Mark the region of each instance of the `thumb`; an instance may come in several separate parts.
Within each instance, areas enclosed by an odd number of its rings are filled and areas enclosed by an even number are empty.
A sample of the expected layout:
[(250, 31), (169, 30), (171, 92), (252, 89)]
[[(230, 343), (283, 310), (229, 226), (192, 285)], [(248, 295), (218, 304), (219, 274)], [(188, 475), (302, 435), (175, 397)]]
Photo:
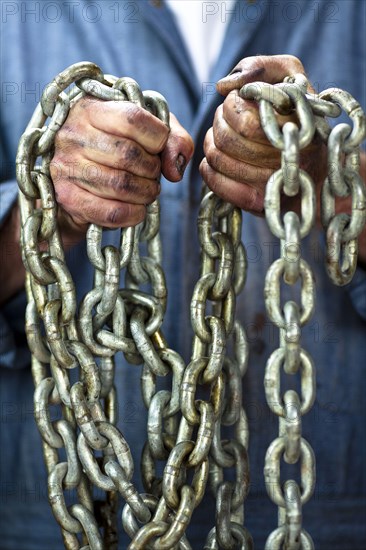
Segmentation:
[(182, 179), (185, 169), (193, 154), (194, 148), (193, 140), (186, 130), (181, 125), (175, 116), (171, 112), (170, 117), (170, 133), (165, 147), (161, 154), (162, 170), (163, 175), (170, 181), (176, 182)]
[(296, 57), (289, 55), (277, 55), (273, 56), (254, 56), (245, 58), (240, 61), (227, 76), (218, 81), (217, 86), (217, 90), (221, 95), (226, 96), (233, 90), (239, 89), (246, 84), (257, 81), (266, 82), (272, 84), (282, 82), (285, 77), (300, 73), (304, 74), (304, 69), (302, 64)]

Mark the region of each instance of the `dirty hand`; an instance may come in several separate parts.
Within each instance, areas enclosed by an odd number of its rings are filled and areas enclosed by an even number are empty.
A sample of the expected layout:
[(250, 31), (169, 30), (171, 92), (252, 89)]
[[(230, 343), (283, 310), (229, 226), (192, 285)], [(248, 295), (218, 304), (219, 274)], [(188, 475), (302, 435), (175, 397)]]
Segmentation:
[(182, 178), (185, 168), (193, 153), (193, 141), (172, 114), (170, 122), (171, 126), (170, 132), (163, 122), (142, 108), (130, 102), (106, 102), (89, 98), (84, 98), (74, 104), (62, 129), (58, 132), (55, 142), (55, 153), (50, 167), (56, 195), (62, 217), (66, 220), (67, 229), (84, 234), (90, 222), (112, 229), (134, 225), (145, 219), (146, 206), (155, 200), (160, 190), (159, 178), (161, 173), (170, 181), (178, 181)]
[[(286, 55), (249, 57), (240, 61), (230, 74), (218, 82), (217, 89), (226, 98), (216, 112), (212, 129), (207, 132), (204, 143), (205, 156), (200, 167), (201, 174), (210, 189), (223, 199), (255, 214), (263, 214), (265, 186), (271, 174), (280, 167), (280, 152), (271, 145), (261, 127), (257, 103), (239, 97), (238, 92), (243, 85), (252, 82), (261, 81), (273, 84), (283, 81), (284, 77), (300, 73), (304, 74), (304, 69), (300, 61), (295, 57)], [(310, 173), (316, 183), (323, 181), (326, 171), (326, 148), (317, 137), (301, 154), (301, 167)], [(280, 127), (289, 120), (297, 121), (295, 117), (288, 117), (277, 115)]]

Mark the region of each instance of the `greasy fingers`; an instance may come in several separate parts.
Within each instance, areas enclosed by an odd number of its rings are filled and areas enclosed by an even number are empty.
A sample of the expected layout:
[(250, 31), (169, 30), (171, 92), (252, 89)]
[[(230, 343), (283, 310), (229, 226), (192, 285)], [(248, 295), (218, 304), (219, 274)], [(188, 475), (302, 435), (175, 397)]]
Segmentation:
[(101, 199), (80, 188), (67, 182), (60, 186), (56, 196), (57, 200), (79, 230), (86, 232), (89, 223), (94, 223), (110, 229), (135, 225), (143, 221), (146, 214), (146, 206), (139, 204), (134, 204), (126, 202), (109, 199)]
[(193, 140), (186, 130), (181, 126), (174, 114), (170, 113), (170, 133), (165, 147), (161, 154), (162, 169), (162, 173), (169, 181), (176, 182), (181, 180), (184, 174), (185, 169), (193, 154), (194, 148)]
[(130, 102), (106, 102), (89, 98), (84, 98), (74, 104), (64, 125), (56, 135), (55, 144), (55, 152), (50, 168), (58, 203), (68, 216), (78, 228), (85, 228), (85, 223), (96, 223), (108, 228), (122, 227), (136, 224), (143, 220), (146, 212), (145, 206), (154, 201), (160, 192), (161, 154), (168, 142), (169, 130), (164, 123), (147, 111)]
[(52, 166), (52, 177), (54, 182), (56, 193), (60, 194), (60, 188), (67, 183), (68, 185), (72, 184), (81, 188), (100, 198), (111, 198), (130, 202), (133, 204), (151, 204), (159, 194), (160, 188), (159, 180), (146, 178), (125, 170), (114, 168), (90, 161), (82, 157), (70, 163), (67, 156), (59, 154)]
[[(231, 126), (225, 116), (226, 111), (225, 106), (218, 107), (215, 115), (213, 127), (207, 132), (204, 143), (205, 158), (200, 167), (201, 175), (210, 189), (223, 199), (243, 209), (259, 214), (263, 213), (265, 187), (270, 175), (280, 166), (280, 153), (271, 146), (261, 129), (258, 111), (251, 106), (246, 111), (246, 106), (249, 102), (240, 103), (240, 110), (234, 113), (230, 120)], [(235, 110), (235, 103), (230, 95), (225, 101), (230, 102), (229, 111)], [(244, 111), (248, 127), (243, 127), (241, 120)]]
[[(286, 77), (299, 73), (304, 74), (304, 67), (297, 58), (289, 55), (279, 55), (275, 56), (257, 56), (242, 59), (229, 75), (218, 82), (217, 89), (226, 98), (216, 112), (212, 129), (207, 132), (204, 144), (205, 158), (201, 165), (201, 172), (209, 188), (222, 198), (244, 209), (258, 213), (263, 213), (265, 187), (271, 174), (280, 167), (280, 153), (268, 140), (262, 127), (256, 102), (243, 99), (239, 95), (240, 88), (247, 83), (258, 81), (274, 84), (282, 81)], [(300, 166), (309, 172), (317, 185), (323, 181), (326, 167), (326, 154), (325, 147), (316, 135), (313, 141), (306, 149), (301, 151)], [(280, 129), (288, 120), (299, 124), (295, 112), (289, 116), (275, 115)], [(296, 207), (294, 200), (285, 199), (292, 207)], [(309, 84), (309, 93), (314, 91)]]
[(235, 89), (239, 89), (246, 84), (251, 82), (260, 81), (274, 84), (282, 81), (285, 77), (294, 75), (298, 73), (305, 74), (304, 67), (298, 58), (290, 55), (283, 55), (265, 56), (259, 55), (242, 59), (233, 69), (230, 74), (220, 80), (217, 84), (217, 89), (219, 93), (225, 96), (231, 91)]
[(158, 156), (147, 152), (140, 144), (132, 140), (128, 137), (118, 137), (96, 129), (90, 125), (88, 128), (75, 127), (75, 125), (70, 126), (68, 120), (56, 136), (57, 153), (60, 158), (62, 155), (67, 163), (69, 157), (76, 165), (83, 160), (88, 161), (95, 164), (118, 169), (123, 169), (140, 176), (158, 178), (160, 175), (160, 161)]
[(262, 191), (252, 186), (244, 184), (213, 169), (208, 163), (205, 157), (200, 164), (200, 172), (202, 177), (212, 191), (222, 199), (229, 202), (242, 209), (257, 214), (262, 214), (264, 205), (264, 195)]
[(73, 107), (74, 116), (82, 118), (84, 113), (89, 124), (98, 130), (119, 137), (126, 137), (138, 143), (147, 151), (154, 154), (161, 152), (165, 145), (169, 134), (169, 130), (165, 124), (159, 119), (146, 110), (131, 102), (127, 101), (102, 101), (91, 98), (85, 98), (77, 102)]
[[(225, 99), (222, 105), (222, 116), (229, 126), (234, 129), (237, 134), (252, 141), (268, 145), (268, 140), (264, 131), (262, 128), (260, 120), (258, 106), (256, 102), (244, 99), (239, 96), (238, 90), (232, 90)], [(280, 128), (287, 122), (292, 121), (296, 122), (296, 116), (287, 116), (277, 115), (277, 121)]]
[[(228, 154), (234, 158), (256, 166), (275, 168), (278, 166), (279, 158), (279, 153), (270, 144), (265, 136), (263, 141), (255, 141), (249, 138), (243, 137), (238, 133), (237, 128), (230, 126), (224, 116), (222, 106), (219, 106), (214, 119), (213, 132), (215, 146), (221, 151)], [(260, 125), (258, 113), (251, 115), (252, 122), (251, 126)]]
[[(230, 151), (224, 152), (217, 147), (214, 140), (212, 127), (207, 133), (205, 138), (204, 147), (207, 162), (215, 171), (241, 183), (245, 183), (252, 186), (261, 186), (263, 191), (265, 183), (273, 172), (273, 170), (269, 168), (258, 168), (258, 166), (249, 162), (239, 160), (231, 155)], [(261, 175), (261, 180), (259, 183), (259, 178)]]

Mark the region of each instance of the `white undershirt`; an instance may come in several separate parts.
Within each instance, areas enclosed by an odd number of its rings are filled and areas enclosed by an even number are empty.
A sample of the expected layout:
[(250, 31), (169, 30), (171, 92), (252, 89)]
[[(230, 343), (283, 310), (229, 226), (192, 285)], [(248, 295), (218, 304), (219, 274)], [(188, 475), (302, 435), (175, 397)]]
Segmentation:
[(167, 4), (173, 13), (178, 27), (185, 42), (199, 81), (204, 82), (208, 80), (211, 68), (215, 63), (219, 55), (231, 14), (234, 9), (235, 0), (217, 0), (213, 1), (201, 0), (166, 0)]

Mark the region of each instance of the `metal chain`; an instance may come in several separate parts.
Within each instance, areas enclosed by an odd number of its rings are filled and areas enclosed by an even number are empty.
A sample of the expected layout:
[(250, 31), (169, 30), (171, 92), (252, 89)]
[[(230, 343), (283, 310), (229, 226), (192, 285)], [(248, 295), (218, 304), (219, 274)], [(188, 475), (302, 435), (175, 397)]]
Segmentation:
[[(312, 539), (302, 526), (302, 507), (312, 496), (315, 486), (315, 458), (311, 446), (302, 435), (302, 418), (311, 408), (315, 399), (315, 366), (308, 352), (301, 347), (301, 329), (314, 313), (315, 297), (315, 282), (310, 266), (301, 256), (301, 240), (307, 236), (316, 223), (316, 196), (314, 183), (308, 173), (300, 168), (301, 151), (308, 146), (317, 132), (328, 146), (328, 177), (323, 185), (322, 205), (323, 209), (322, 218), (327, 231), (327, 270), (334, 284), (345, 284), (350, 281), (355, 271), (357, 258), (357, 237), (364, 228), (366, 216), (365, 187), (357, 171), (359, 167), (359, 145), (365, 134), (365, 116), (359, 104), (348, 94), (340, 90), (327, 90), (315, 97), (307, 94), (308, 83), (303, 75), (285, 78), (284, 83), (273, 85), (257, 82), (243, 86), (239, 93), (242, 98), (258, 100), (261, 125), (270, 143), (281, 151), (281, 168), (272, 175), (267, 183), (264, 203), (267, 223), (273, 235), (280, 239), (281, 257), (272, 264), (267, 272), (264, 291), (267, 314), (279, 331), (279, 348), (272, 353), (266, 365), (264, 383), (266, 398), (269, 407), (279, 418), (279, 435), (268, 448), (265, 459), (264, 475), (267, 492), (270, 498), (278, 507), (278, 528), (269, 535), (265, 546), (266, 550), (309, 550), (314, 548)], [(281, 484), (280, 477), (282, 458), (286, 464), (298, 464), (301, 489), (297, 481), (290, 479)], [(335, 214), (334, 197), (352, 195), (352, 215)], [(339, 124), (332, 131), (323, 116), (338, 117), (343, 107), (354, 123), (353, 130), (349, 125)], [(300, 286), (300, 304), (293, 300), (288, 300), (281, 306), (281, 281), (288, 287)], [(300, 377), (300, 395), (294, 390), (281, 391), (286, 375)], [(281, 208), (281, 197), (299, 198), (301, 215), (292, 210)], [(287, 122), (280, 129), (275, 112), (282, 114), (296, 114), (297, 123)], [(341, 250), (343, 256), (342, 267), (339, 263)]]
[[(157, 344), (158, 354), (170, 364), (174, 372), (172, 391), (155, 392), (156, 376), (163, 373), (155, 372), (151, 361), (145, 360), (142, 383), (145, 404), (149, 408), (147, 429), (148, 441), (143, 452), (142, 471), (145, 488), (156, 500), (150, 500), (155, 516), (139, 530), (136, 520), (132, 518), (129, 503), (125, 507), (123, 513), (123, 525), (132, 539), (129, 550), (182, 548), (191, 548), (184, 534), (194, 510), (202, 500), (208, 479), (217, 500), (217, 524), (209, 534), (205, 548), (233, 548), (238, 540), (242, 545), (251, 538), (243, 526), (243, 502), (249, 487), (247, 444), (248, 429), (245, 414), (241, 406), (241, 378), (245, 372), (247, 363), (247, 349), (245, 333), (239, 323), (234, 319), (235, 298), (245, 282), (246, 262), (244, 249), (240, 241), (241, 231), (241, 211), (223, 203), (210, 192), (203, 199), (198, 219), (199, 234), (202, 251), (201, 274), (194, 290), (191, 305), (191, 321), (195, 333), (191, 362), (186, 366), (175, 352), (166, 349), (162, 337)], [(224, 449), (221, 440), (221, 423), (235, 427), (237, 441), (225, 441)], [(222, 468), (236, 466), (237, 480), (234, 486), (223, 481)], [(226, 356), (226, 342), (231, 333), (234, 338), (234, 360)], [(167, 460), (162, 479), (157, 478), (155, 461)], [(180, 409), (182, 414), (179, 424), (174, 417)], [(186, 483), (191, 471), (193, 476), (191, 484)]]
[[(244, 502), (249, 490), (248, 423), (242, 404), (241, 388), (248, 362), (248, 348), (245, 333), (235, 316), (235, 301), (246, 279), (246, 256), (241, 240), (241, 212), (210, 193), (205, 193), (197, 221), (201, 248), (201, 271), (191, 301), (191, 321), (194, 332), (191, 362), (186, 366), (179, 354), (168, 347), (162, 329), (168, 291), (161, 265), (161, 244), (159, 234), (159, 204), (155, 201), (148, 209), (145, 223), (121, 231), (120, 247), (102, 246), (102, 228), (90, 224), (86, 239), (88, 258), (94, 270), (93, 287), (77, 305), (75, 286), (66, 264), (57, 222), (57, 208), (49, 169), (55, 135), (66, 119), (71, 103), (87, 94), (103, 100), (133, 101), (168, 123), (169, 113), (164, 99), (154, 92), (141, 92), (134, 80), (107, 76), (93, 63), (78, 63), (61, 72), (44, 91), (41, 101), (20, 141), (17, 159), (17, 175), (20, 192), (23, 260), (27, 270), (26, 332), (32, 356), (32, 371), (35, 384), (35, 417), (42, 439), (48, 478), (49, 500), (67, 549), (117, 549), (117, 499), (125, 501), (121, 523), (132, 540), (128, 550), (191, 548), (185, 533), (194, 511), (203, 498), (208, 483), (216, 499), (216, 523), (207, 536), (205, 549), (252, 549), (252, 538), (244, 526)], [(282, 257), (273, 264), (267, 275), (265, 290), (269, 316), (280, 329), (280, 348), (270, 357), (266, 371), (266, 393), (270, 407), (280, 418), (280, 434), (268, 450), (265, 467), (267, 488), (280, 509), (278, 529), (268, 538), (267, 548), (312, 548), (310, 536), (301, 528), (301, 507), (311, 495), (315, 481), (313, 452), (301, 435), (301, 417), (311, 408), (315, 395), (315, 375), (311, 357), (300, 347), (300, 327), (307, 322), (314, 309), (314, 284), (309, 266), (299, 255), (301, 239), (310, 232), (315, 216), (315, 193), (311, 178), (299, 168), (299, 151), (310, 142), (316, 129), (326, 141), (330, 135), (323, 116), (339, 116), (339, 94), (314, 99), (306, 95), (306, 82), (297, 78), (294, 84), (270, 85), (259, 83), (242, 88), (241, 95), (259, 100), (262, 124), (271, 143), (282, 150), (282, 167), (269, 181), (265, 203), (268, 223), (282, 245)], [(129, 363), (142, 365), (142, 398), (148, 412), (147, 437), (141, 460), (142, 479), (146, 493), (140, 494), (132, 482), (133, 462), (128, 443), (117, 426), (117, 393), (114, 384), (114, 355), (121, 350)], [(352, 193), (353, 213), (350, 219), (342, 214), (338, 226), (327, 193), (346, 194), (340, 183), (331, 183), (323, 201), (330, 242), (335, 242), (344, 256), (364, 223), (364, 189), (355, 175), (357, 166), (355, 148), (364, 129), (364, 119), (353, 106), (349, 114), (357, 113), (356, 131), (341, 132), (341, 145), (330, 145), (348, 194)], [(295, 480), (286, 482), (282, 491), (280, 485), (280, 457), (291, 464), (302, 462), (302, 494)], [(301, 280), (301, 305), (289, 300), (281, 310), (279, 291), (281, 278), (290, 286)], [(281, 222), (280, 191), (292, 197), (301, 191), (301, 221), (295, 212), (288, 212)], [(279, 378), (282, 364), (287, 375), (301, 375), (301, 397), (291, 389), (281, 397)], [(289, 123), (279, 130), (274, 109), (281, 113), (295, 108), (301, 127)], [(159, 390), (159, 376), (171, 381), (169, 390)], [(94, 501), (93, 488), (105, 492), (105, 500)], [(78, 503), (68, 506), (68, 491), (76, 492)], [(235, 468), (235, 481), (225, 480), (225, 470)], [(51, 409), (57, 407), (61, 420), (51, 421)], [(121, 271), (125, 274), (124, 286), (120, 287)], [(348, 110), (348, 98), (341, 106)], [(343, 170), (343, 151), (347, 156)]]
[[(157, 202), (149, 207), (145, 224), (122, 231), (120, 248), (109, 246), (102, 248), (102, 229), (94, 225), (89, 226), (86, 240), (89, 259), (94, 269), (94, 285), (77, 307), (75, 287), (66, 264), (57, 223), (57, 210), (49, 168), (55, 134), (67, 117), (71, 102), (87, 94), (106, 100), (128, 100), (150, 110), (168, 124), (169, 114), (165, 100), (158, 94), (151, 92), (142, 93), (134, 80), (104, 76), (99, 67), (90, 63), (79, 63), (63, 71), (44, 91), (41, 101), (20, 141), (17, 159), (17, 176), (20, 189), (23, 258), (27, 271), (28, 306), (26, 316), (26, 331), (32, 355), (32, 370), (35, 383), (35, 412), (37, 424), (43, 439), (44, 453), (49, 481), (49, 500), (54, 514), (61, 527), (65, 546), (70, 549), (81, 548), (117, 548), (117, 493), (129, 503), (139, 521), (147, 521), (151, 514), (148, 506), (132, 483), (133, 463), (128, 443), (116, 426), (118, 405), (114, 380), (114, 355), (121, 350), (130, 361), (141, 362), (141, 336), (157, 333), (162, 322), (166, 304), (165, 280), (160, 266), (159, 209)], [(93, 502), (92, 486), (107, 492), (105, 501)], [(67, 507), (65, 492), (76, 491), (80, 503)], [(62, 420), (51, 423), (49, 409), (58, 406)], [(125, 289), (120, 290), (120, 270), (126, 267)], [(151, 284), (151, 295), (147, 295), (138, 288), (147, 282)], [(79, 381), (72, 383), (70, 374), (79, 367)], [(146, 243), (147, 255), (140, 256), (140, 243)], [(59, 448), (67, 459), (59, 463)], [(40, 165), (35, 164), (39, 156), (42, 160)], [(73, 82), (77, 84), (65, 92)], [(48, 126), (43, 126), (49, 116)]]
[[(366, 216), (366, 201), (365, 186), (359, 173), (360, 163), (360, 153), (359, 146), (365, 137), (366, 131), (365, 115), (360, 105), (349, 93), (339, 89), (329, 89), (321, 93), (319, 97), (338, 106), (348, 115), (354, 126), (345, 123), (339, 124), (323, 137), (328, 140), (328, 176), (325, 181), (322, 190), (322, 222), (326, 232), (327, 250), (326, 265), (329, 276), (335, 285), (342, 286), (351, 281), (357, 266), (358, 244), (357, 238), (360, 234), (365, 224)], [(335, 214), (335, 203), (337, 197), (350, 197), (352, 201), (352, 214), (342, 213)]]
[[(42, 436), (49, 479), (49, 499), (55, 516), (61, 527), (66, 548), (117, 548), (117, 494), (124, 498), (123, 526), (132, 539), (130, 548), (191, 548), (184, 534), (194, 509), (202, 499), (207, 483), (210, 459), (217, 465), (210, 484), (218, 498), (218, 524), (210, 539), (210, 548), (216, 548), (216, 532), (221, 533), (221, 548), (231, 548), (235, 540), (246, 540), (249, 536), (241, 525), (243, 501), (248, 490), (247, 425), (240, 398), (241, 382), (247, 363), (247, 349), (244, 331), (235, 318), (235, 297), (245, 283), (245, 253), (241, 241), (241, 212), (209, 193), (202, 207), (199, 225), (203, 251), (203, 270), (192, 299), (192, 324), (196, 333), (192, 361), (187, 367), (181, 357), (168, 347), (161, 329), (166, 306), (166, 287), (161, 265), (158, 201), (150, 206), (144, 224), (121, 231), (121, 247), (102, 247), (102, 229), (94, 225), (89, 226), (86, 241), (88, 257), (94, 269), (94, 285), (77, 306), (75, 288), (66, 264), (57, 224), (57, 211), (49, 168), (55, 134), (66, 119), (71, 102), (87, 94), (106, 100), (114, 99), (134, 101), (168, 122), (168, 112), (163, 99), (154, 92), (141, 92), (134, 81), (106, 76), (94, 64), (82, 63), (68, 68), (49, 85), (19, 144), (17, 163), (22, 223), (22, 246), (27, 275), (28, 301), (26, 329), (32, 356), (32, 369), (36, 387), (35, 398), (36, 421)], [(142, 396), (148, 410), (147, 439), (142, 458), (142, 477), (147, 494), (140, 495), (131, 481), (133, 466), (129, 445), (116, 426), (117, 397), (114, 385), (114, 355), (121, 350), (130, 363), (143, 363)], [(236, 429), (238, 440), (221, 442), (221, 422)], [(234, 485), (223, 482), (222, 468), (235, 466), (238, 480)], [(157, 377), (171, 375), (171, 391), (156, 391)], [(65, 493), (76, 489), (80, 504), (67, 507)], [(234, 359), (226, 358), (226, 341), (232, 332), (234, 340)], [(92, 486), (106, 492), (106, 501), (93, 503)], [(51, 406), (59, 406), (62, 420), (51, 423)], [(162, 479), (157, 478), (155, 461), (167, 462)], [(80, 371), (79, 381), (72, 383), (70, 374), (78, 366)], [(125, 269), (125, 287), (120, 289), (120, 272)], [(58, 449), (66, 453), (67, 461), (59, 462)], [(194, 472), (191, 486), (184, 481), (190, 471)], [(139, 289), (147, 283), (151, 287), (149, 295)], [(202, 392), (208, 393), (208, 400), (200, 398)], [(141, 243), (147, 252), (143, 256)], [(39, 156), (42, 164), (35, 165)], [(212, 315), (208, 310), (212, 302)]]

